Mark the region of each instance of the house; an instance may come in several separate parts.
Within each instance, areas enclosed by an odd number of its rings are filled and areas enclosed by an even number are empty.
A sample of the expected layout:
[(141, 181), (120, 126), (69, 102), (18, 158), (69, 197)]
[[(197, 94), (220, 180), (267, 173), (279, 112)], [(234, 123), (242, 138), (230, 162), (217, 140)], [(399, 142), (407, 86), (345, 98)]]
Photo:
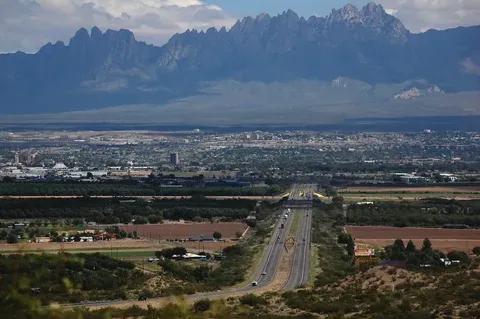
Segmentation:
[(367, 247), (368, 246), (356, 244), (355, 247), (354, 252), (354, 256), (355, 264), (368, 264), (372, 263), (376, 261), (375, 249)]
[(207, 258), (207, 256), (205, 255), (200, 255), (191, 253), (187, 253), (183, 255), (174, 255), (173, 254), (172, 259), (176, 259), (193, 260), (206, 260)]
[(14, 229), (24, 230), (25, 229), (27, 225), (24, 223), (15, 223), (13, 226)]
[(51, 238), (49, 237), (42, 237), (38, 236), (40, 237), (35, 237), (34, 242), (37, 243), (46, 243), (51, 241)]

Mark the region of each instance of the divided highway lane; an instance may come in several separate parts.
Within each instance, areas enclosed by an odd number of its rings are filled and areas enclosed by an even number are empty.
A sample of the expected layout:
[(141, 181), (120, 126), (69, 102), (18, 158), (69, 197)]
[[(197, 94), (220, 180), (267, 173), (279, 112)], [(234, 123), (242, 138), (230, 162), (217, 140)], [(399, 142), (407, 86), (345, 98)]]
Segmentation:
[[(285, 243), (288, 237), (292, 223), (294, 219), (294, 213), (289, 213), (287, 218), (284, 217), (284, 213), (282, 213), (271, 238), (270, 243), (267, 249), (268, 249), (263, 261), (260, 273), (257, 272), (256, 277), (257, 287), (264, 287), (271, 283), (275, 277), (279, 264), (282, 253), (285, 251)], [(282, 223), (285, 227), (281, 228)]]
[(311, 230), (312, 226), (312, 211), (308, 208), (303, 210), (297, 210), (295, 214), (299, 214), (301, 219), (300, 226), (295, 238), (295, 248), (292, 267), (288, 280), (283, 288), (285, 290), (291, 290), (308, 284), (310, 265)]

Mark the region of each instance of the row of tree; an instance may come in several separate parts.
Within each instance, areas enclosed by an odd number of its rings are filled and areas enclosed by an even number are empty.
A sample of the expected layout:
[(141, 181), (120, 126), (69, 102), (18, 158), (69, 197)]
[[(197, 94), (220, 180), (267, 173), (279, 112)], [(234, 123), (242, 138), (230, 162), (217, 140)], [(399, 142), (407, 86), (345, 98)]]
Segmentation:
[(413, 241), (409, 240), (406, 246), (402, 239), (396, 239), (393, 244), (386, 247), (382, 258), (395, 261), (401, 261), (412, 267), (445, 267), (445, 259), (461, 261), (459, 262), (464, 265), (470, 263), (470, 258), (465, 252), (453, 251), (446, 254), (440, 251), (433, 249), (431, 241), (428, 239), (424, 240), (421, 248), (418, 250)]
[(149, 196), (189, 196), (193, 195), (214, 196), (266, 196), (275, 195), (281, 193), (283, 189), (276, 185), (261, 187), (195, 187), (173, 188), (164, 187), (146, 182), (139, 182), (134, 180), (112, 183), (114, 182), (52, 182), (46, 181), (36, 182), (12, 181), (4, 179), (0, 184), (0, 195), (7, 196), (21, 196), (30, 195), (34, 196), (43, 195), (56, 196), (63, 195), (92, 196), (96, 195), (115, 196), (138, 196), (142, 195)]
[(230, 200), (220, 201), (200, 199), (182, 200), (160, 200), (149, 202), (141, 200), (129, 201), (94, 199), (65, 199), (26, 200), (0, 200), (0, 219), (33, 219), (37, 218), (60, 219), (82, 219), (99, 223), (129, 223), (134, 219), (139, 223), (157, 223), (165, 219), (179, 220), (209, 219), (220, 217), (225, 220), (234, 220), (245, 219), (255, 206), (255, 202), (242, 200)]
[(400, 227), (413, 226), (442, 226), (451, 224), (464, 225), (471, 227), (480, 227), (480, 201), (474, 201), (463, 202), (453, 201), (435, 201), (421, 201), (413, 203), (380, 203), (373, 205), (353, 205), (349, 206), (347, 213), (346, 223), (350, 224), (365, 225), (388, 225)]

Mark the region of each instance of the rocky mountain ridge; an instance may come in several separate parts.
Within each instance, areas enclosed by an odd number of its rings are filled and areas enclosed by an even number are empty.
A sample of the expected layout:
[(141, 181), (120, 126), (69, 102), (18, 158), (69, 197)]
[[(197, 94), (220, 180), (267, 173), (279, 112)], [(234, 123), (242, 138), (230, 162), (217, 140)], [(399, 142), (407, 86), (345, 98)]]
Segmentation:
[(16, 53), (0, 55), (0, 114), (49, 113), (91, 109), (130, 104), (161, 104), (198, 93), (204, 84), (214, 81), (234, 80), (242, 82), (257, 81), (268, 83), (296, 81), (304, 79), (328, 82), (338, 78), (347, 78), (371, 84), (400, 83), (411, 80), (424, 80), (447, 92), (480, 90), (480, 75), (475, 71), (480, 62), (480, 26), (439, 31), (432, 30), (418, 34), (410, 33), (397, 18), (386, 13), (380, 5), (370, 3), (359, 9), (351, 4), (332, 12), (328, 16), (304, 18), (289, 10), (277, 16), (263, 15), (243, 18), (230, 28), (211, 28), (206, 31), (189, 30), (184, 33), (175, 35), (161, 48), (138, 41), (130, 30), (101, 32), (96, 26), (89, 31), (80, 28), (67, 45), (61, 42), (45, 45), (35, 54)]

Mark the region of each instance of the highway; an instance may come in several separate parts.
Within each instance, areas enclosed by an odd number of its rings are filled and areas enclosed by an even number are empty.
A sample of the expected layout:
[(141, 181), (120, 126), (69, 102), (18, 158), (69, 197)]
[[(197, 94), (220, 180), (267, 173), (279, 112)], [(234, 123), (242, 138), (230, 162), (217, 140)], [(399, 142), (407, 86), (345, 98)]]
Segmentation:
[(289, 199), (291, 202), (286, 204), (294, 207), (295, 214), (299, 214), (300, 220), (298, 230), (295, 237), (295, 244), (293, 261), (289, 277), (282, 290), (290, 290), (304, 286), (308, 283), (310, 266), (310, 253), (311, 241), (312, 219), (312, 200), (315, 188), (315, 185), (301, 185), (294, 188)]
[[(312, 202), (314, 185), (294, 185), (289, 197), (277, 219), (269, 241), (263, 252), (261, 259), (251, 277), (242, 285), (225, 289), (220, 291), (200, 293), (185, 296), (185, 300), (192, 302), (203, 298), (218, 299), (239, 296), (249, 293), (261, 293), (269, 291), (291, 290), (306, 285), (309, 277), (310, 259), (310, 248), (312, 221)], [(59, 305), (64, 308), (81, 307), (97, 308), (108, 307), (127, 307), (135, 305), (144, 307), (148, 305), (158, 306), (173, 299), (168, 298), (155, 298), (144, 301), (129, 301), (119, 300), (88, 302), (73, 304)], [(287, 262), (288, 275), (279, 279), (279, 268)], [(296, 229), (291, 228), (296, 218)]]
[(290, 290), (307, 285), (309, 277), (310, 257), (311, 217), (311, 210), (298, 210), (296, 213), (300, 215), (300, 226), (295, 238), (295, 247), (292, 268), (288, 280), (283, 288), (285, 290)]

